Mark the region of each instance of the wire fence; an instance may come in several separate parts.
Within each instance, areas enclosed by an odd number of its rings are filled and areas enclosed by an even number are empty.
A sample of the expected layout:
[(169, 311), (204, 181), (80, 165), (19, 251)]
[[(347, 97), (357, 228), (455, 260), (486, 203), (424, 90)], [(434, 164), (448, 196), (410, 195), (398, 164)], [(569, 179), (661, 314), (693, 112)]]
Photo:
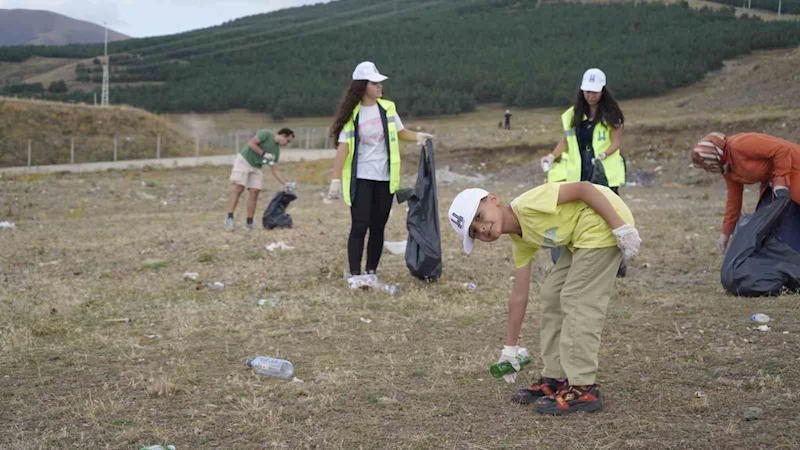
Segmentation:
[[(175, 133), (119, 133), (111, 135), (71, 136), (55, 136), (44, 134), (27, 138), (15, 138), (0, 137), (0, 167), (14, 167), (62, 164), (77, 164), (98, 162), (185, 157), (192, 157), (234, 154), (244, 148), (255, 134), (255, 130), (242, 130), (221, 134), (209, 134), (193, 136), (182, 136)], [(333, 141), (326, 137), (327, 128), (295, 128), (295, 140), (284, 149), (305, 149), (312, 150), (329, 148)]]

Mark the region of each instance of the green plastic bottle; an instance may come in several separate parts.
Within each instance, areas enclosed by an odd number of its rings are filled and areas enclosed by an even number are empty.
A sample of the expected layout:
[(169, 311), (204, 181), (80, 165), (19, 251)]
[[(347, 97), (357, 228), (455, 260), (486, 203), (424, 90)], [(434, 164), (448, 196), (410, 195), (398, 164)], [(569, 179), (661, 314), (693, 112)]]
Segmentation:
[[(507, 361), (500, 363), (493, 363), (490, 370), (493, 377), (497, 378), (501, 378), (505, 375), (515, 371), (511, 363)], [(516, 358), (519, 363), (521, 368), (528, 364), (532, 362), (530, 356), (519, 356), (519, 354)]]

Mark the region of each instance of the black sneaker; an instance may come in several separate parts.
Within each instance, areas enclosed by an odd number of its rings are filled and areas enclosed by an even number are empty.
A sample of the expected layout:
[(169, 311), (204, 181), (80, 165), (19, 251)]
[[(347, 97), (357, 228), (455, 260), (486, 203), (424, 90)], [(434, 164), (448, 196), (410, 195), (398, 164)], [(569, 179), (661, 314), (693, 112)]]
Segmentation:
[(536, 403), (536, 411), (540, 413), (554, 415), (564, 415), (578, 411), (592, 412), (602, 409), (602, 396), (596, 384), (587, 388), (572, 385), (560, 390), (554, 397), (542, 397)]
[(512, 402), (520, 404), (531, 404), (543, 397), (552, 397), (561, 389), (567, 387), (567, 381), (559, 381), (555, 379), (541, 377), (537, 383), (527, 388), (521, 389), (514, 394), (511, 399)]

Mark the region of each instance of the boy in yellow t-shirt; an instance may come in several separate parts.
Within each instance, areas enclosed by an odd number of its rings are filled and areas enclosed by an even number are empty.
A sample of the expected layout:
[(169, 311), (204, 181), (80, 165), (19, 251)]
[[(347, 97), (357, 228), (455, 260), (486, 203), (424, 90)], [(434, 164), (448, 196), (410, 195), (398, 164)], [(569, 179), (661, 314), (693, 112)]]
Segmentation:
[[(641, 243), (631, 212), (620, 198), (607, 187), (580, 182), (576, 183), (549, 183), (526, 192), (507, 205), (502, 204), (499, 197), (482, 189), (466, 189), (453, 200), (448, 215), (452, 226), (463, 239), (464, 250), (468, 255), (472, 250), (475, 239), (491, 243), (506, 233), (512, 238), (516, 278), (509, 302), (507, 338), (499, 362), (508, 361), (518, 370), (518, 338), (528, 301), (533, 255), (541, 248), (567, 247), (544, 281), (540, 293), (541, 326), (540, 341), (543, 366), (540, 380), (532, 386), (517, 392), (511, 401), (525, 404), (536, 403), (536, 410), (542, 413), (560, 415), (580, 410), (595, 411), (602, 408), (602, 397), (595, 381), (601, 335), (612, 288), (620, 261), (635, 256)], [(515, 383), (516, 372), (504, 376), (506, 382)]]

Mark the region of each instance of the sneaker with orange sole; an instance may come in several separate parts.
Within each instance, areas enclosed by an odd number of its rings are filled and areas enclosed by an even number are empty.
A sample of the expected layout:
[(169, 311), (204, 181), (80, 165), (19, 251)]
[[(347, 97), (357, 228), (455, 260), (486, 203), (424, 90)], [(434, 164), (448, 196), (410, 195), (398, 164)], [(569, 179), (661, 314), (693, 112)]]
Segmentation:
[(511, 399), (512, 402), (520, 404), (531, 404), (543, 397), (553, 397), (559, 390), (567, 387), (567, 382), (551, 378), (541, 377), (537, 383), (527, 388), (521, 389), (514, 394)]
[(558, 391), (552, 398), (548, 397), (542, 397), (536, 403), (536, 411), (540, 413), (554, 415), (564, 415), (578, 411), (593, 412), (602, 409), (602, 396), (596, 384), (589, 386), (580, 386), (570, 385)]

